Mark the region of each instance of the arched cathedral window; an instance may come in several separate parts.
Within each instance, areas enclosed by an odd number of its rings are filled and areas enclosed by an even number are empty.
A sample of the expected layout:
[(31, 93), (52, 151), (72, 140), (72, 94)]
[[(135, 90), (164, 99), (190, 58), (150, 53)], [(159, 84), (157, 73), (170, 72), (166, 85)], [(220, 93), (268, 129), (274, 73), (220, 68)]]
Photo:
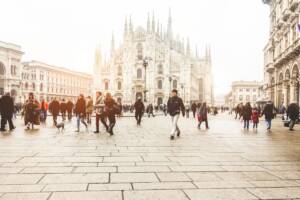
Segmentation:
[(142, 69), (140, 68), (138, 69), (137, 70), (137, 78), (140, 79), (142, 78)]

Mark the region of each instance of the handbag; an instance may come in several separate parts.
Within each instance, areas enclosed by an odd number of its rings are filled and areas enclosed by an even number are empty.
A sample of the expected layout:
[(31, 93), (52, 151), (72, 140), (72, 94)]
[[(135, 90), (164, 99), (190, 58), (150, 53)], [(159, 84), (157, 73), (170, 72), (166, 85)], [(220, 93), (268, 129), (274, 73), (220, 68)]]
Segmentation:
[(198, 122), (201, 122), (203, 120), (202, 115), (198, 114), (197, 116)]

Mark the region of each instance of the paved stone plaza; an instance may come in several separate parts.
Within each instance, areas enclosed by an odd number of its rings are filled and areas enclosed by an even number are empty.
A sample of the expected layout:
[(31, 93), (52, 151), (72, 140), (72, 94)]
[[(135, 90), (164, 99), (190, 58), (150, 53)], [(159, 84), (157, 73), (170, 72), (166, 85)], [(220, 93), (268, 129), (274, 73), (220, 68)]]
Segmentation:
[(141, 127), (137, 127), (133, 118), (124, 118), (118, 119), (115, 131), (115, 135), (111, 137), (102, 130), (102, 134), (96, 135), (92, 133), (93, 127), (88, 132), (75, 133), (75, 124), (66, 124), (66, 129), (64, 133), (59, 133), (49, 125), (36, 131), (25, 131), (20, 119), (16, 121), (17, 128), (12, 134), (2, 133), (0, 139), (0, 200), (28, 200), (123, 200), (189, 200), (234, 199), (238, 200), (255, 199), (300, 199), (300, 126), (296, 127), (296, 131), (292, 133), (283, 128), (280, 122), (275, 122), (273, 132), (267, 134), (264, 129), (264, 123), (261, 123), (257, 133), (251, 131), (245, 132), (241, 128), (241, 122), (233, 120), (231, 116), (224, 114), (216, 117), (210, 117), (210, 131), (196, 129), (195, 119), (180, 119), (182, 137), (173, 141), (169, 141), (169, 118), (161, 116), (154, 118), (145, 118)]

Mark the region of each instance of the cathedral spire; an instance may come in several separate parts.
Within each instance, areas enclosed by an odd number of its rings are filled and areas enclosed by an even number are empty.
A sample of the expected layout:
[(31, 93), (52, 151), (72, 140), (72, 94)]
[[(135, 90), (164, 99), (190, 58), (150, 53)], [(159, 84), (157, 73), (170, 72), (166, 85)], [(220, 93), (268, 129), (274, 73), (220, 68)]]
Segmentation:
[(157, 22), (157, 35), (159, 35), (160, 31), (159, 19)]
[(111, 46), (111, 51), (110, 55), (112, 58), (115, 52), (115, 44), (114, 33), (112, 33)]
[(151, 28), (150, 25), (151, 27), (150, 20), (150, 15), (148, 12), (147, 26), (147, 33), (149, 34), (151, 32)]
[(152, 33), (155, 33), (156, 32), (155, 27), (155, 18), (154, 13), (153, 11), (152, 20)]
[(189, 56), (191, 52), (190, 51), (190, 42), (188, 37), (187, 39), (187, 44), (186, 51), (186, 55), (188, 55)]
[(127, 15), (125, 19), (124, 30), (124, 37), (128, 35), (128, 28), (127, 17)]
[(195, 49), (195, 55), (197, 59), (198, 57), (198, 46), (196, 44)]
[(100, 69), (102, 62), (102, 56), (101, 49), (100, 45), (96, 47), (95, 52), (95, 56), (94, 67), (96, 72)]
[(130, 20), (129, 27), (129, 31), (132, 36), (133, 33), (133, 25), (131, 17), (131, 14), (130, 16)]
[(168, 40), (172, 40), (173, 36), (172, 25), (172, 19), (171, 12), (171, 8), (169, 8), (169, 14), (168, 21), (167, 36)]

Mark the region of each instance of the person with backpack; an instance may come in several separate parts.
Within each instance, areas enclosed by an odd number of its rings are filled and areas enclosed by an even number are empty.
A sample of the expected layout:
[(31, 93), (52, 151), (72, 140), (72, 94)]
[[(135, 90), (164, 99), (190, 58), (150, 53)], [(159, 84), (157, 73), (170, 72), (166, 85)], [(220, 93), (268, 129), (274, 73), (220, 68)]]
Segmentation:
[(167, 106), (168, 110), (169, 115), (170, 113), (172, 124), (172, 128), (170, 138), (172, 140), (176, 139), (175, 138), (175, 134), (177, 133), (177, 137), (180, 137), (181, 132), (177, 124), (181, 112), (184, 118), (185, 114), (185, 108), (182, 100), (179, 96), (178, 98), (178, 91), (175, 89), (173, 89), (171, 95), (171, 96), (168, 100)]
[(2, 96), (0, 100), (1, 112), (1, 127), (0, 131), (6, 131), (5, 127), (7, 122), (8, 122), (10, 131), (14, 130), (15, 128), (15, 127), (12, 120), (14, 111), (14, 101), (10, 94), (11, 93), (6, 93), (6, 94)]
[(138, 98), (134, 105), (135, 111), (135, 116), (137, 123), (137, 125), (140, 125), (141, 124), (141, 120), (144, 113), (145, 107), (143, 102), (142, 101), (141, 97), (138, 97)]
[(103, 124), (106, 129), (107, 132), (108, 130), (108, 125), (106, 124), (104, 108), (105, 106), (104, 102), (104, 98), (101, 92), (99, 91), (97, 91), (96, 94), (96, 99), (94, 107), (95, 107), (96, 113), (96, 131), (93, 132), (96, 134), (100, 133), (99, 132), (99, 122), (100, 120), (102, 124)]
[(58, 100), (57, 100), (55, 96), (54, 98), (50, 104), (49, 107), (49, 111), (52, 115), (53, 119), (53, 123), (55, 127), (57, 124), (57, 118), (59, 114), (60, 110), (60, 104)]
[(24, 118), (25, 126), (27, 126), (27, 129), (30, 130), (30, 125), (32, 129), (34, 129), (34, 125), (39, 125), (40, 123), (39, 118), (39, 102), (34, 98), (34, 94), (33, 93), (29, 93), (29, 96), (24, 106)]

